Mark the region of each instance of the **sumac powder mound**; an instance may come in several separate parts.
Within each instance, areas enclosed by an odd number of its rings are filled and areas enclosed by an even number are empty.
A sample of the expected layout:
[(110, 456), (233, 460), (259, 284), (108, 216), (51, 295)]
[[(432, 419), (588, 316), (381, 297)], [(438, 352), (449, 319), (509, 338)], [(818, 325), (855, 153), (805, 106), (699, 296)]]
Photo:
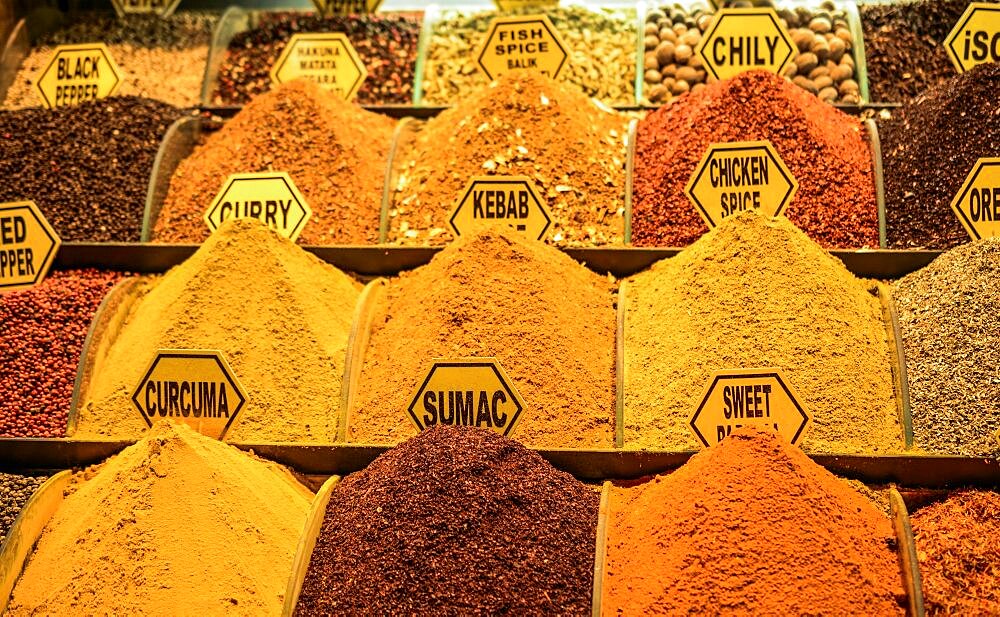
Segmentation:
[(28, 290), (0, 295), (0, 421), (0, 437), (64, 437), (80, 355), (92, 320), (106, 294), (123, 275), (117, 272), (89, 270), (52, 271), (43, 282)]
[(367, 443), (396, 443), (416, 433), (406, 410), (435, 358), (497, 357), (526, 403), (512, 437), (532, 447), (612, 448), (615, 399), (614, 381), (615, 315), (613, 281), (592, 272), (557, 249), (529, 239), (508, 228), (482, 229), (459, 239), (437, 254), (431, 262), (392, 281), (374, 311), (370, 339), (358, 385), (358, 402), (349, 414), (348, 441)]
[(351, 475), (333, 489), (296, 608), (295, 615), (484, 614), (590, 615), (599, 494), (516, 442), (484, 429), (439, 426), (428, 430), (380, 456), (363, 471)]
[(979, 157), (1000, 157), (1000, 64), (983, 64), (965, 73), (955, 76), (892, 113), (891, 117), (879, 121), (886, 201), (887, 240), (889, 248), (951, 248), (970, 239), (950, 206)]
[(583, 245), (622, 244), (623, 228), (627, 118), (597, 105), (572, 85), (556, 82), (535, 71), (514, 71), (473, 92), (429, 122), (413, 139), (404, 144), (394, 163), (397, 176), (389, 222), (390, 243), (442, 245), (453, 239), (447, 219), (472, 177), (484, 175), (523, 175), (529, 177), (550, 209), (553, 220), (545, 239), (556, 244)]
[(610, 615), (688, 614), (789, 615), (904, 615), (906, 599), (891, 520), (867, 499), (771, 431), (748, 427), (736, 430), (718, 445), (698, 453), (671, 475), (658, 476), (638, 485), (612, 488), (603, 586), (602, 613)]
[(945, 500), (923, 507), (912, 514), (910, 518), (917, 550), (925, 607), (927, 615), (1000, 615), (1000, 494), (990, 491), (963, 491), (952, 494)]
[(269, 171), (283, 171), (288, 173), (313, 211), (298, 239), (302, 244), (350, 244), (378, 242), (381, 203), (388, 153), (395, 122), (387, 117), (366, 111), (305, 80), (296, 80), (256, 98), (212, 135), (179, 165), (171, 179), (168, 193), (154, 229), (154, 240), (162, 242), (199, 242), (208, 237), (209, 230), (203, 219), (204, 213), (230, 174)]
[(169, 126), (186, 112), (157, 101), (129, 96), (109, 98), (56, 109), (32, 108), (0, 112), (0, 176), (6, 180), (0, 184), (0, 202), (31, 200), (37, 204), (63, 241), (122, 242), (139, 242), (147, 191), (154, 160), (162, 137)]
[(754, 70), (682, 96), (646, 117), (638, 126), (633, 194), (632, 243), (639, 246), (686, 246), (708, 229), (683, 190), (711, 143), (769, 140), (798, 182), (798, 192), (782, 213), (825, 248), (879, 247), (879, 228), (872, 155), (868, 139), (860, 121), (826, 104), (779, 76)]

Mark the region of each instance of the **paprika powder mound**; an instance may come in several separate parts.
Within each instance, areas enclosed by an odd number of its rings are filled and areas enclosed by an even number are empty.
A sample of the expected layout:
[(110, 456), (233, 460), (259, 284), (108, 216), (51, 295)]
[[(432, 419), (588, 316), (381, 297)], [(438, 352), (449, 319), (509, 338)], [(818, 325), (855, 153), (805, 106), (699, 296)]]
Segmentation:
[(684, 251), (629, 279), (625, 300), (624, 403), (623, 407), (625, 448), (684, 450), (699, 447), (688, 423), (712, 374), (719, 370), (758, 367), (779, 367), (814, 418), (804, 437), (804, 447), (811, 451), (837, 453), (889, 453), (905, 447), (895, 395), (891, 350), (875, 285), (856, 278), (839, 262), (782, 217), (771, 218), (752, 210), (731, 216)]
[(406, 411), (435, 358), (497, 357), (526, 403), (512, 437), (531, 447), (612, 448), (613, 442), (615, 399), (615, 334), (614, 281), (597, 275), (558, 250), (524, 237), (508, 227), (480, 229), (455, 241), (424, 266), (393, 279), (375, 310), (369, 342), (357, 388), (357, 401), (348, 421), (348, 441), (367, 443), (397, 443), (417, 432)]
[(636, 142), (631, 241), (638, 246), (687, 246), (708, 229), (684, 191), (686, 186), (711, 143), (769, 140), (799, 184), (799, 190), (782, 213), (824, 248), (878, 248), (879, 227), (872, 153), (861, 122), (827, 104), (779, 76), (761, 71), (751, 71), (683, 95), (639, 121)]
[(693, 614), (776, 615), (905, 615), (906, 598), (892, 522), (868, 500), (772, 431), (751, 427), (737, 429), (719, 444), (697, 454), (671, 475), (655, 477), (639, 485), (614, 487), (610, 493), (606, 559), (603, 583), (602, 613), (608, 615)]
[(333, 443), (340, 427), (342, 381), (346, 359), (347, 342), (361, 285), (274, 232), (254, 218), (225, 221), (189, 259), (149, 283), (142, 295), (135, 300), (120, 331), (77, 412), (76, 438), (138, 438), (148, 426), (130, 399), (158, 349), (199, 349), (220, 350), (248, 394), (246, 403), (225, 437), (229, 441), (256, 443), (274, 441)]
[(388, 117), (365, 111), (303, 78), (280, 86), (248, 103), (238, 114), (209, 136), (176, 169), (153, 233), (156, 242), (202, 242), (211, 232), (202, 218), (230, 174), (282, 170), (288, 173), (313, 211), (298, 239), (303, 244), (362, 244), (378, 242), (382, 195), (394, 121)]
[(208, 615), (225, 614), (279, 615), (300, 533), (304, 527), (312, 496), (286, 469), (199, 434), (188, 427), (161, 421), (140, 441), (103, 463), (75, 475), (64, 499), (42, 533), (14, 590), (7, 615), (69, 614), (84, 615)]
[(295, 615), (440, 615), (445, 614), (590, 615), (599, 494), (516, 442), (491, 431), (468, 427), (436, 426), (379, 456), (367, 469), (350, 475), (333, 489), (299, 597)]
[(954, 493), (945, 500), (923, 507), (910, 516), (920, 569), (925, 608), (928, 616), (947, 615), (1000, 615), (1000, 495), (991, 491), (970, 490)]
[(397, 175), (389, 221), (388, 241), (402, 244), (443, 245), (453, 238), (447, 219), (471, 178), (479, 175), (524, 175), (530, 178), (550, 209), (553, 221), (546, 234), (546, 241), (566, 245), (598, 245), (623, 243), (626, 146), (628, 130), (626, 116), (600, 107), (572, 86), (554, 81), (536, 71), (514, 71), (472, 93), (432, 120), (411, 139), (405, 142), (394, 164)]

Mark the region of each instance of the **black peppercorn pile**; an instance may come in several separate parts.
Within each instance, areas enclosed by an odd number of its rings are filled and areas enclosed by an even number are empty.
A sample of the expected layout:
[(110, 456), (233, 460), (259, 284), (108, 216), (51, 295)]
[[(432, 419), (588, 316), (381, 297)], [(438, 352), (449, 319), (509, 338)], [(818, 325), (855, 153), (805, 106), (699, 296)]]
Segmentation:
[(0, 112), (0, 178), (0, 202), (31, 200), (38, 205), (63, 241), (139, 241), (147, 189), (154, 160), (163, 135), (170, 124), (183, 115), (183, 111), (161, 102), (135, 97), (115, 97), (54, 110), (31, 108)]
[(435, 427), (383, 454), (365, 470), (351, 475), (334, 488), (296, 610), (297, 615), (480, 614), (590, 615), (599, 494), (515, 442), (487, 430), (462, 427)]
[(968, 72), (954, 77), (927, 92), (879, 122), (883, 161), (887, 225), (888, 248), (950, 248), (969, 241), (969, 236), (949, 206), (979, 157), (1000, 157), (1000, 64), (983, 64)]
[(367, 69), (367, 75), (356, 96), (360, 104), (410, 104), (412, 99), (415, 64), (421, 22), (410, 16), (390, 14), (324, 18), (312, 13), (265, 13), (257, 27), (237, 34), (231, 41), (219, 71), (214, 101), (218, 105), (243, 105), (255, 95), (269, 90), (271, 86), (270, 69), (293, 34), (315, 32), (344, 32)]
[(26, 476), (4, 473), (0, 473), (0, 545), (4, 542), (17, 516), (35, 491), (48, 478), (44, 476)]

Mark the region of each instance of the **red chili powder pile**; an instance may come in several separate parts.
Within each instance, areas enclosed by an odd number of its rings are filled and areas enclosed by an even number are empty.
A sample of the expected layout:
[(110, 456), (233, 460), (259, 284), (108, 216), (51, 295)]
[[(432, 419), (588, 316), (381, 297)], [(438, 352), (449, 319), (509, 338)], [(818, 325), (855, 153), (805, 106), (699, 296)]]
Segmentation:
[(699, 91), (686, 94), (647, 116), (638, 126), (633, 194), (632, 243), (638, 246), (686, 246), (708, 229), (683, 190), (711, 143), (769, 140), (800, 185), (797, 194), (782, 213), (825, 248), (876, 248), (879, 244), (877, 204), (871, 148), (861, 122), (822, 102), (809, 93), (778, 76), (756, 70), (709, 86)]
[(928, 615), (1000, 615), (1000, 494), (989, 491), (963, 491), (949, 496), (946, 500), (924, 507), (914, 513), (911, 518), (921, 574), (925, 607)]
[(641, 484), (612, 489), (607, 534), (607, 553), (603, 581), (602, 614), (610, 615), (688, 614), (793, 615), (903, 615), (906, 598), (891, 520), (864, 497), (773, 432), (749, 427), (735, 431), (723, 442), (692, 457), (684, 466), (668, 476), (657, 476)]

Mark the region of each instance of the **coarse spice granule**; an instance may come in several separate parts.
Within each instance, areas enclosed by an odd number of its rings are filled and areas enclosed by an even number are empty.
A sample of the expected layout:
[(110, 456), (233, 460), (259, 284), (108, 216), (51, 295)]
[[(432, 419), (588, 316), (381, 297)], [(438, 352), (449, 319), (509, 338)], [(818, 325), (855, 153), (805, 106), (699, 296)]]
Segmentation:
[(905, 615), (906, 599), (894, 532), (889, 518), (865, 498), (772, 431), (748, 427), (736, 430), (718, 445), (697, 454), (675, 472), (640, 483), (614, 487), (611, 491), (601, 613), (606, 615), (703, 614), (752, 615)]
[(228, 220), (186, 261), (148, 283), (128, 310), (127, 318), (103, 361), (104, 369), (95, 374), (89, 393), (79, 408), (75, 438), (138, 438), (147, 428), (130, 398), (158, 349), (220, 349), (248, 394), (247, 402), (225, 437), (227, 441), (250, 443), (273, 442), (334, 442), (340, 426), (342, 380), (346, 361), (346, 348), (360, 285), (348, 276), (276, 234), (254, 219)]
[(333, 489), (296, 608), (295, 615), (472, 614), (590, 615), (599, 494), (514, 441), (484, 429), (439, 426), (429, 429), (382, 455), (361, 472), (351, 474)]
[(80, 357), (92, 320), (105, 296), (124, 275), (120, 272), (89, 270), (53, 271), (38, 285), (30, 289), (0, 295), (0, 425), (0, 437), (64, 437)]
[(1000, 615), (1000, 495), (993, 491), (970, 490), (953, 493), (945, 500), (920, 508), (910, 516), (920, 569), (925, 608), (928, 616), (953, 615)]
[(0, 112), (0, 174), (5, 180), (0, 186), (0, 202), (33, 200), (64, 242), (137, 242), (140, 238), (146, 197), (154, 160), (163, 135), (172, 123), (187, 113), (163, 103), (135, 97), (113, 97), (56, 109), (32, 108)]
[(886, 201), (887, 243), (890, 248), (924, 248), (947, 249), (969, 241), (970, 237), (951, 208), (951, 204), (979, 157), (1000, 157), (1000, 64), (984, 64), (948, 80), (878, 121), (882, 150)]
[(615, 398), (614, 371), (615, 325), (614, 280), (595, 274), (556, 249), (503, 228), (479, 230), (456, 241), (435, 256), (430, 263), (393, 279), (375, 310), (370, 338), (358, 384), (357, 401), (348, 421), (348, 442), (395, 444), (416, 433), (406, 410), (435, 358), (497, 357), (526, 403), (512, 437), (531, 447), (611, 448), (613, 444)]
[(860, 119), (848, 116), (778, 76), (755, 70), (684, 95), (639, 122), (636, 143), (631, 242), (638, 246), (686, 246), (708, 230), (684, 189), (711, 143), (769, 140), (798, 182), (800, 188), (783, 213), (824, 248), (878, 248), (879, 230), (872, 152)]
[(259, 616), (279, 615), (298, 542), (313, 495), (284, 468), (198, 434), (186, 426), (160, 422), (140, 441), (99, 465), (75, 475), (64, 499), (48, 523), (14, 589), (7, 614), (14, 616), (47, 614), (194, 615), (234, 614)]
[(628, 123), (626, 116), (601, 108), (571, 86), (558, 83), (533, 70), (510, 73), (472, 93), (435, 118), (404, 144), (394, 164), (397, 175), (390, 212), (388, 241), (396, 244), (443, 245), (453, 238), (447, 219), (470, 180), (477, 175), (528, 175), (548, 205), (554, 220), (545, 237), (548, 242), (564, 245), (602, 245), (623, 243), (625, 170)]
[(989, 238), (950, 250), (924, 268), (908, 275), (894, 283), (893, 294), (897, 308), (907, 370), (915, 447), (931, 453), (979, 457), (1000, 454), (1000, 296), (997, 292), (997, 282), (1000, 278), (1000, 238)]
[(297, 240), (304, 244), (369, 244), (378, 242), (382, 195), (388, 157), (395, 121), (385, 116), (368, 112), (305, 80), (296, 80), (257, 97), (217, 131), (207, 136), (191, 155), (180, 163), (170, 181), (170, 187), (153, 232), (153, 240), (159, 242), (202, 242), (210, 233), (203, 219), (204, 213), (230, 174), (269, 171), (288, 172), (312, 210), (312, 215)]
[(0, 472), (0, 546), (4, 543), (18, 515), (34, 493), (48, 478), (47, 476), (33, 476), (4, 473)]
[(253, 28), (233, 35), (220, 66), (213, 101), (217, 105), (243, 105), (272, 87), (270, 71), (291, 37), (297, 33), (341, 32), (346, 34), (366, 69), (367, 77), (360, 86), (356, 99), (359, 104), (411, 104), (418, 42), (421, 27), (420, 14), (357, 14), (346, 17), (322, 17), (312, 12), (264, 12), (250, 18)]
[(844, 266), (786, 220), (748, 211), (728, 218), (687, 249), (628, 279), (625, 296), (624, 369), (624, 444), (626, 448), (685, 450), (699, 447), (688, 423), (712, 374), (721, 369), (772, 367), (780, 368), (814, 418), (802, 444), (807, 451), (830, 453), (893, 453), (905, 446), (895, 394), (891, 352), (876, 284), (855, 278)]
[[(75, 14), (72, 22), (65, 27), (41, 36), (22, 63), (14, 80), (7, 92), (3, 107), (16, 108), (43, 105), (36, 83), (50, 62), (56, 45), (103, 42), (120, 70), (122, 81), (116, 93), (120, 96), (138, 96), (161, 101), (179, 107), (193, 107), (200, 102), (201, 88), (213, 29), (218, 15), (210, 12), (184, 11), (165, 18), (154, 15), (130, 15), (123, 19), (108, 13), (89, 13)], [(163, 72), (166, 66), (170, 72), (167, 79)]]
[(920, 0), (910, 1), (858, 3), (864, 38), (868, 77), (872, 103), (905, 102), (931, 88), (939, 85), (955, 75), (955, 68), (948, 56), (943, 43), (969, 4), (970, 0)]

